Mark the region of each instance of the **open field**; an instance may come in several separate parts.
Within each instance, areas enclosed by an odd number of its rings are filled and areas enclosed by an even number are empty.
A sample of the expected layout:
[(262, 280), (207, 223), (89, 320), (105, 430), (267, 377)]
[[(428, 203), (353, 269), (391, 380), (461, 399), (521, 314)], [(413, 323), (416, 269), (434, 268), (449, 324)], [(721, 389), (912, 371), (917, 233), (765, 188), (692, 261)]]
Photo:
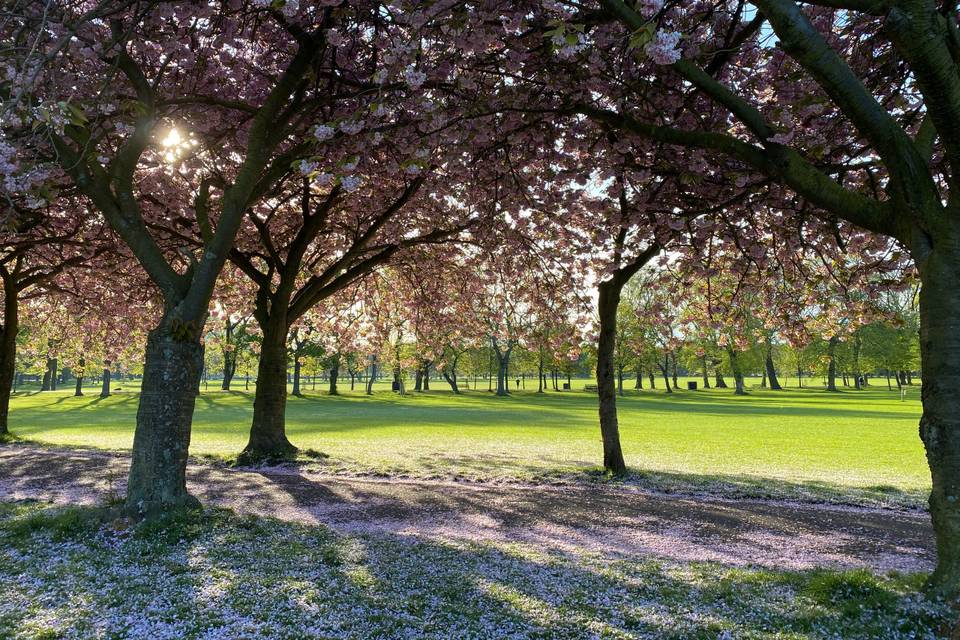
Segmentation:
[[(631, 391), (619, 403), (623, 448), (635, 480), (663, 490), (705, 490), (731, 495), (765, 496), (921, 507), (930, 482), (917, 429), (920, 389), (911, 389), (903, 402), (898, 392), (875, 386), (870, 391), (829, 394), (817, 388), (773, 392), (754, 388), (748, 397), (734, 397), (728, 389), (693, 392)], [(398, 397), (381, 384), (373, 398), (343, 386), (340, 398), (307, 390), (307, 397), (288, 399), (288, 434), (294, 443), (329, 457), (311, 459), (309, 466), (322, 472), (497, 481), (553, 481), (577, 478), (596, 478), (600, 449), (595, 396), (581, 391), (539, 394), (529, 390), (501, 399), (482, 391), (471, 391), (457, 398), (444, 389)], [(119, 384), (124, 389), (105, 401), (96, 397), (92, 387), (86, 397), (73, 398), (70, 391), (20, 393), (12, 400), (11, 427), (16, 436), (56, 445), (128, 449), (131, 445), (138, 396), (129, 384)], [(197, 456), (231, 457), (243, 448), (252, 410), (252, 393), (211, 390), (198, 398), (191, 451)]]

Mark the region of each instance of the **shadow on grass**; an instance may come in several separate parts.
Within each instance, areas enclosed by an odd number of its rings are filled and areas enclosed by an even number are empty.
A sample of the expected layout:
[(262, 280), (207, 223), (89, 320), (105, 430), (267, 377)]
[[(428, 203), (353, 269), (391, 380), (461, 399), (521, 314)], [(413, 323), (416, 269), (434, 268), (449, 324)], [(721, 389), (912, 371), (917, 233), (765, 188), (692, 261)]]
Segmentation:
[(124, 523), (103, 509), (52, 509), (39, 505), (0, 505), (0, 536), (12, 562), (0, 565), (6, 601), (21, 603), (0, 616), (0, 635), (29, 631), (51, 637), (67, 629), (91, 636), (110, 634), (112, 624), (135, 618), (142, 638), (162, 631), (182, 637), (219, 636), (381, 638), (505, 638), (657, 637), (666, 640), (714, 640), (719, 637), (768, 637), (772, 632), (798, 638), (842, 637), (848, 640), (946, 637), (949, 612), (943, 604), (927, 602), (918, 595), (923, 575), (879, 577), (864, 571), (817, 570), (797, 572), (728, 568), (706, 563), (666, 566), (640, 556), (616, 562), (513, 545), (451, 544), (396, 535), (341, 536), (323, 527), (290, 524), (263, 518), (243, 518), (224, 510), (174, 512), (148, 523)]
[(889, 485), (868, 485), (860, 486), (815, 480), (797, 481), (747, 474), (703, 474), (654, 470), (630, 467), (626, 476), (612, 476), (594, 463), (581, 460), (556, 460), (554, 465), (530, 464), (520, 455), (500, 454), (474, 454), (470, 455), (434, 455), (414, 457), (405, 462), (374, 467), (325, 455), (320, 459), (298, 458), (292, 462), (307, 471), (336, 475), (390, 477), (431, 480), (450, 480), (486, 484), (519, 483), (558, 485), (606, 485), (612, 487), (626, 487), (678, 495), (704, 495), (726, 499), (760, 499), (917, 510), (926, 510), (928, 493), (925, 489), (907, 490)]

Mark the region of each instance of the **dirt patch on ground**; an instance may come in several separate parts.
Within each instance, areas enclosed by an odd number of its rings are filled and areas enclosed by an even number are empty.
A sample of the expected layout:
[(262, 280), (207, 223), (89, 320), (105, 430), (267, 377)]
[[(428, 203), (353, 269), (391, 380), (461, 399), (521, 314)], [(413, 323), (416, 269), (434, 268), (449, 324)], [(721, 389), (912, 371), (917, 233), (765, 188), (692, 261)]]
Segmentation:
[[(517, 542), (570, 551), (586, 551), (612, 557), (639, 554), (677, 561), (709, 560), (736, 566), (753, 565), (781, 569), (802, 569), (820, 566), (865, 567), (880, 571), (916, 571), (932, 569), (936, 555), (928, 516), (919, 513), (746, 500), (726, 500), (655, 494), (618, 486), (489, 486), (444, 482), (351, 479), (303, 473), (295, 468), (233, 469), (193, 463), (188, 470), (189, 489), (206, 503), (227, 507), (243, 513), (325, 525), (345, 533), (386, 533), (443, 540)], [(63, 503), (94, 504), (124, 492), (129, 456), (98, 451), (55, 449), (22, 444), (0, 445), (0, 501), (33, 498)]]

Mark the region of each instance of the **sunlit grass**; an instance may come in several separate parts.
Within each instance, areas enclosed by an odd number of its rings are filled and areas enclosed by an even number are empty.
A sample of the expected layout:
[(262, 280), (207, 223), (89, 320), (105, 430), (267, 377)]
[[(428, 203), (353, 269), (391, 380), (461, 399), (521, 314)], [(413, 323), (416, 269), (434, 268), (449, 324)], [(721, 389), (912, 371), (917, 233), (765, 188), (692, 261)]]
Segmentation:
[[(721, 478), (735, 483), (772, 480), (833, 491), (856, 490), (882, 496), (906, 494), (918, 505), (930, 482), (917, 427), (920, 412), (919, 389), (911, 390), (903, 401), (898, 392), (876, 387), (868, 391), (831, 394), (816, 388), (775, 392), (754, 388), (747, 397), (735, 397), (728, 389), (667, 394), (662, 391), (629, 391), (619, 402), (621, 431), (626, 461), (635, 471), (675, 480), (702, 477)], [(542, 479), (594, 471), (601, 457), (595, 395), (581, 391), (538, 394), (528, 389), (500, 399), (482, 389), (455, 396), (445, 389), (399, 396), (381, 384), (371, 398), (342, 384), (340, 397), (325, 396), (320, 385), (302, 398), (289, 397), (287, 416), (289, 437), (296, 445), (328, 454), (323, 464), (327, 471), (479, 479)], [(138, 395), (130, 384), (121, 384), (121, 392), (101, 401), (92, 388), (85, 397), (73, 398), (70, 391), (19, 393), (12, 401), (11, 428), (18, 437), (61, 445), (122, 449), (131, 447)], [(232, 457), (244, 447), (252, 413), (252, 392), (211, 390), (198, 398), (191, 449), (195, 455)]]

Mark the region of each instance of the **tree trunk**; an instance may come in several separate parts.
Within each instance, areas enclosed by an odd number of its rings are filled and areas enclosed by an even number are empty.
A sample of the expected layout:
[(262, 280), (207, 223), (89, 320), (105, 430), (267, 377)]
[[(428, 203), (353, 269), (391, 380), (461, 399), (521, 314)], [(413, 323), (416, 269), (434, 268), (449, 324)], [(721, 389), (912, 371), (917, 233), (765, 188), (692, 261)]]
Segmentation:
[(676, 352), (671, 352), (670, 361), (671, 359), (672, 375), (672, 380), (674, 389), (679, 389), (678, 380), (678, 368)]
[(778, 379), (772, 355), (772, 347), (768, 342), (768, 346), (765, 359), (765, 368), (768, 382), (770, 390), (782, 390), (782, 387)]
[(510, 395), (508, 383), (509, 362), (512, 350), (512, 346), (502, 351), (494, 340), (493, 349), (497, 363), (497, 381), (496, 396), (506, 396)]
[(544, 360), (542, 350), (541, 350), (539, 355), (538, 364), (538, 388), (537, 393), (543, 393), (545, 389), (546, 385), (544, 370)]
[(709, 373), (707, 359), (706, 354), (701, 358), (702, 364), (702, 380), (704, 389), (710, 389)]
[(141, 514), (149, 514), (171, 506), (199, 506), (199, 502), (187, 492), (185, 477), (193, 414), (204, 360), (202, 343), (197, 339), (176, 340), (165, 321), (148, 334), (144, 370), (127, 489), (126, 506), (129, 511)]
[(234, 324), (228, 316), (224, 322), (225, 335), (224, 339), (225, 343), (222, 353), (224, 360), (224, 372), (221, 390), (226, 391), (230, 390), (231, 383), (235, 373), (237, 364), (237, 354), (233, 344)]
[(428, 361), (423, 364), (423, 374), (422, 391), (430, 391), (430, 373), (431, 363)]
[(616, 401), (616, 392), (614, 376), (614, 356), (616, 343), (617, 321), (617, 309), (620, 301), (621, 285), (614, 279), (599, 284), (598, 313), (600, 321), (597, 349), (597, 381), (599, 401), (599, 415), (603, 449), (603, 463), (606, 470), (616, 475), (625, 475), (626, 468), (621, 446)]
[(415, 371), (415, 381), (414, 392), (423, 392), (423, 372), (422, 368), (418, 367)]
[(724, 389), (729, 388), (725, 380), (719, 365), (716, 366), (715, 373), (715, 382), (714, 386), (719, 389)]
[(5, 277), (3, 282), (4, 288), (4, 311), (3, 324), (0, 328), (0, 436), (6, 436), (9, 432), (8, 417), (10, 396), (15, 374), (16, 348), (16, 339), (19, 329), (18, 306), (19, 308), (18, 292), (12, 278)]
[[(288, 328), (285, 314), (275, 312), (265, 319), (260, 320), (263, 337), (256, 384), (253, 416), (249, 440), (243, 452), (243, 457), (253, 461), (265, 458), (288, 457), (297, 451), (296, 447), (287, 439), (285, 432), (285, 413), (287, 390), (287, 366), (288, 362), (287, 341)], [(283, 305), (273, 305), (274, 309), (287, 308)]]
[(832, 336), (828, 343), (828, 358), (829, 356), (826, 391), (834, 392), (838, 391), (836, 384), (837, 371), (836, 360), (836, 347), (839, 341), (838, 336)]
[(737, 354), (732, 347), (728, 346), (727, 350), (730, 361), (731, 368), (735, 383), (734, 395), (746, 395), (744, 381), (744, 377), (742, 372)]
[(456, 395), (460, 394), (457, 378), (456, 368), (459, 356), (452, 359), (452, 361), (448, 363), (441, 373), (451, 388), (452, 392)]
[(451, 390), (454, 394), (460, 394), (455, 371), (449, 372), (446, 370), (444, 370), (442, 375), (449, 385)]
[(377, 375), (377, 368), (376, 361), (372, 360), (370, 367), (370, 375), (367, 382), (366, 389), (366, 395), (373, 395), (373, 385)]
[(799, 363), (797, 367), (798, 379), (798, 388), (802, 388), (802, 378), (803, 372), (802, 367)]
[(655, 385), (656, 378), (655, 373), (652, 366), (648, 370), (648, 378), (651, 389), (656, 389), (656, 383)]
[(917, 263), (921, 275), (920, 306), (920, 346), (923, 377), (921, 388), (923, 412), (920, 422), (920, 432), (931, 472), (932, 488), (929, 503), (938, 552), (938, 564), (930, 579), (930, 586), (949, 600), (960, 601), (960, 396), (956, 393), (960, 385), (960, 289), (957, 285), (957, 266), (960, 262), (960, 243), (954, 242), (955, 251), (951, 252), (933, 250), (925, 260)]
[(637, 390), (643, 390), (643, 380), (642, 369), (638, 367), (636, 371), (635, 388)]
[(85, 358), (81, 356), (78, 363), (78, 367), (75, 374), (76, 380), (74, 397), (83, 397), (82, 387), (84, 378), (85, 366)]
[(220, 390), (229, 391), (235, 374), (237, 363), (236, 361), (237, 355), (235, 350), (224, 350), (224, 374)]
[(108, 398), (111, 394), (110, 386), (111, 380), (111, 360), (107, 358), (104, 362), (104, 366), (102, 374), (102, 380), (101, 391), (99, 397), (102, 398)]
[(302, 396), (301, 387), (301, 376), (302, 364), (299, 355), (295, 353), (294, 358), (293, 384), (292, 387), (292, 395), (299, 397)]
[(623, 387), (624, 371), (624, 367), (621, 365), (617, 365), (617, 392), (619, 396), (623, 397), (624, 393)]
[(668, 370), (668, 365), (659, 365), (664, 381), (665, 381), (666, 393), (674, 393), (671, 387), (670, 380)]
[(338, 389), (337, 385), (339, 376), (340, 361), (338, 356), (334, 361), (329, 373), (329, 388), (328, 395), (338, 395)]
[(53, 389), (51, 379), (51, 359), (48, 358), (46, 362), (46, 368), (43, 375), (41, 387), (41, 391), (49, 391)]

